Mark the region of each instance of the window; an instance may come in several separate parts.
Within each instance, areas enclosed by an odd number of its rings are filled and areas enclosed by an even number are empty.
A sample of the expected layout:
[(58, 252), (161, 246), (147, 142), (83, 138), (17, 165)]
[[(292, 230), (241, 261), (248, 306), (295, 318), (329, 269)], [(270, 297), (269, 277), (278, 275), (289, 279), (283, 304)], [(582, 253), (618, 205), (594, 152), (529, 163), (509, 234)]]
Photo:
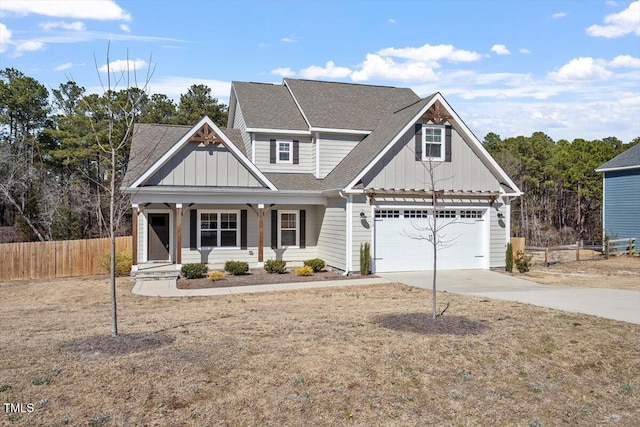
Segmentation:
[(477, 219), (482, 218), (483, 213), (479, 210), (469, 210), (467, 211), (461, 211), (460, 213), (460, 217), (463, 218)]
[(404, 213), (404, 217), (407, 218), (428, 218), (428, 212), (425, 210), (405, 210)]
[(239, 215), (237, 211), (199, 211), (199, 240), (198, 247), (208, 248), (229, 247), (240, 247), (240, 235), (238, 221)]
[(435, 214), (436, 218), (456, 218), (456, 211), (454, 210), (437, 210)]
[(277, 144), (277, 163), (292, 163), (292, 141), (279, 141)]
[(445, 149), (444, 145), (445, 137), (445, 128), (441, 126), (422, 126), (423, 138), (423, 148), (422, 152), (423, 160), (425, 161), (430, 159), (434, 161), (445, 161)]
[(376, 210), (375, 213), (375, 218), (399, 218), (400, 216), (400, 211), (398, 210)]
[(298, 233), (299, 217), (297, 211), (282, 211), (278, 213), (280, 217), (279, 222), (279, 236), (280, 238), (279, 247), (299, 246), (299, 231)]

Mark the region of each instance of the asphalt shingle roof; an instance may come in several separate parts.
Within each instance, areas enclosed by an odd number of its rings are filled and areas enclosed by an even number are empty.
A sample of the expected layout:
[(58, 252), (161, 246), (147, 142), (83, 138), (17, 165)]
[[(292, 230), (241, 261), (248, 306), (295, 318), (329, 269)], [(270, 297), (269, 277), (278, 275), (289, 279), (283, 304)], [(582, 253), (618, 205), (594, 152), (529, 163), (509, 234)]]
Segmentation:
[[(410, 89), (393, 87), (294, 79), (284, 79), (285, 85), (289, 87), (300, 107), (309, 121), (311, 127), (360, 130), (373, 130), (382, 118), (421, 99)], [(244, 104), (242, 106), (244, 114)]]
[(614, 170), (624, 168), (631, 168), (636, 167), (640, 168), (640, 144), (636, 144), (636, 145), (628, 149), (604, 164), (596, 170)]
[(239, 104), (247, 127), (252, 128), (284, 129), (293, 130), (308, 130), (308, 126), (296, 105), (288, 89), (284, 86), (264, 83), (232, 82), (236, 95)]

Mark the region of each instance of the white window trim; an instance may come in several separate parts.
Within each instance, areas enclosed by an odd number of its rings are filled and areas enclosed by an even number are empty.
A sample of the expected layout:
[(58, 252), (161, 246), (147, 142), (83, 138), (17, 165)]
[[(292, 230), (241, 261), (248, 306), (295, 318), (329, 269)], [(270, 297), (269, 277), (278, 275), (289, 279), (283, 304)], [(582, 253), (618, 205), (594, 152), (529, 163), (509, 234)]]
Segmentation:
[[(204, 209), (197, 209), (197, 246), (199, 250), (227, 250), (240, 249), (241, 221), (240, 210), (226, 210)], [(207, 246), (201, 246), (201, 213), (217, 213), (217, 232), (218, 245), (217, 247)], [(229, 213), (236, 214), (237, 221), (236, 236), (236, 246), (226, 246), (224, 247), (220, 246), (221, 240), (221, 234), (220, 223), (221, 219), (220, 215), (225, 213)]]
[[(445, 161), (445, 127), (438, 125), (422, 125), (422, 161)], [(428, 129), (432, 130), (436, 129), (440, 131), (441, 140), (440, 144), (441, 148), (440, 153), (442, 154), (438, 157), (432, 157), (428, 156), (427, 144), (437, 144), (435, 143), (426, 141), (426, 130)]]
[[(278, 210), (278, 248), (299, 248), (300, 236), (300, 210), (283, 210), (285, 211)], [(283, 246), (281, 242), (282, 233), (281, 222), (282, 214), (296, 214), (296, 244), (292, 246)]]
[[(280, 140), (276, 140), (276, 163), (292, 164), (293, 162), (293, 141)], [(287, 144), (289, 148), (288, 155), (289, 153), (289, 159), (287, 160), (281, 160), (280, 157), (280, 144)]]

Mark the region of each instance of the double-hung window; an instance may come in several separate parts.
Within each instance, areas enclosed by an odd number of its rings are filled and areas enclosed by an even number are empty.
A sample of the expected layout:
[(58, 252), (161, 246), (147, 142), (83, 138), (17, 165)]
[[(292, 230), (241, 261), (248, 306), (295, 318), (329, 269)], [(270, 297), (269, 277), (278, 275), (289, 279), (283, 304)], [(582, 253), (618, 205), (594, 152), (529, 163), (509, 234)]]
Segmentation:
[(280, 211), (279, 214), (279, 247), (288, 247), (299, 246), (299, 211)]
[(292, 163), (292, 157), (293, 159), (292, 150), (292, 141), (278, 141), (277, 146), (277, 163)]
[(236, 211), (199, 211), (199, 222), (198, 247), (205, 248), (240, 247), (239, 213)]
[(423, 148), (422, 153), (423, 161), (426, 161), (430, 159), (434, 161), (445, 161), (445, 128), (442, 126), (422, 126), (422, 136)]

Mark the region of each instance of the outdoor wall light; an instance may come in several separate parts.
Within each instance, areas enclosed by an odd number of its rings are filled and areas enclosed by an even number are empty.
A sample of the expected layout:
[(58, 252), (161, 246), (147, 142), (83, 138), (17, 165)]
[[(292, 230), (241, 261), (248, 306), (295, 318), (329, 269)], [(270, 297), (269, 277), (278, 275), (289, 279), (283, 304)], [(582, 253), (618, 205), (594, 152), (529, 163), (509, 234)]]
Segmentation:
[(501, 212), (500, 211), (497, 215), (497, 217), (501, 219), (504, 218), (504, 214)]
[(362, 210), (360, 213), (360, 217), (361, 219), (365, 219), (366, 217), (366, 215), (364, 211)]

